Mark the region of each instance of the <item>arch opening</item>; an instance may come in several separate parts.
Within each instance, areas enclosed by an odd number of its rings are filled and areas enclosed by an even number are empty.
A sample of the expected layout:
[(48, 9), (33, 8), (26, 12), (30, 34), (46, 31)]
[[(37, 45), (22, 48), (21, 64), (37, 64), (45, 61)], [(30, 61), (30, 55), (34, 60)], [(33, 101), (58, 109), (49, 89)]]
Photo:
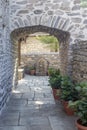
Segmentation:
[(20, 66), (20, 45), (22, 40), (24, 40), (26, 43), (26, 38), (31, 34), (38, 32), (43, 32), (48, 33), (52, 36), (54, 36), (58, 39), (59, 43), (59, 50), (60, 64), (60, 68), (61, 72), (63, 75), (68, 74), (68, 60), (69, 44), (69, 40), (70, 36), (69, 32), (64, 31), (50, 27), (39, 25), (37, 26), (33, 26), (21, 28), (15, 29), (11, 34), (12, 45), (13, 61), (13, 72), (14, 70), (13, 75), (14, 73), (13, 78), (13, 85), (14, 87), (17, 83), (18, 79), (18, 66)]
[[(53, 68), (58, 69), (60, 67), (59, 56), (59, 43), (56, 37), (52, 36), (49, 35), (51, 34), (40, 32), (36, 33), (35, 33), (28, 35), (30, 36), (25, 39), (27, 40), (23, 40), (21, 43), (21, 53), (20, 58), (21, 56), (20, 64), (21, 68), (23, 65), (24, 71), (24, 73), (29, 75), (30, 74), (42, 76), (44, 76), (48, 75), (48, 70), (49, 68)], [(34, 73), (31, 73), (32, 72)]]

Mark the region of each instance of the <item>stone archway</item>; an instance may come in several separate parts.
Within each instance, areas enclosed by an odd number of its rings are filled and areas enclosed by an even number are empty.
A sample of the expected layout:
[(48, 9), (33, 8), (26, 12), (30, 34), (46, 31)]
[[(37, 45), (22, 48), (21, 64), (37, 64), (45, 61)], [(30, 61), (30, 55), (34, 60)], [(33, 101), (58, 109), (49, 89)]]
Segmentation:
[[(21, 39), (29, 35), (30, 34), (37, 32), (43, 32), (50, 33), (48, 34), (55, 36), (59, 41), (60, 50), (59, 48), (60, 58), (60, 66), (61, 72), (63, 75), (68, 74), (68, 66), (69, 66), (68, 62), (69, 56), (68, 58), (69, 46), (69, 40), (70, 36), (69, 32), (60, 30), (55, 28), (45, 26), (39, 25), (35, 26), (33, 26), (21, 28), (15, 29), (11, 34), (11, 38), (13, 46), (13, 50), (15, 57), (13, 60), (15, 61), (13, 62), (14, 64), (16, 60), (17, 62), (17, 63), (15, 67), (16, 68), (14, 72), (16, 77), (17, 77), (18, 59), (19, 61), (18, 56), (18, 50), (19, 46), (18, 46), (20, 43), (19, 44), (20, 40)], [(17, 78), (15, 78), (16, 80), (17, 82)]]
[[(40, 27), (42, 31), (52, 30), (50, 31), (50, 34), (52, 34), (57, 33), (54, 35), (60, 39), (60, 57), (61, 57), (61, 71), (65, 72), (66, 73), (68, 68), (68, 71), (70, 73), (70, 69), (72, 73), (72, 62), (71, 61), (73, 57), (73, 44), (76, 44), (77, 41), (79, 43), (79, 41), (82, 43), (82, 47), (84, 40), (87, 41), (87, 19), (86, 19), (87, 11), (85, 10), (86, 8), (81, 8), (80, 0), (72, 0), (71, 2), (70, 0), (64, 1), (64, 0), (50, 0), (49, 2), (48, 0), (43, 1), (43, 0), (40, 1), (39, 0), (26, 0), (24, 3), (23, 0), (20, 1), (20, 0), (14, 1), (14, 0), (2, 0), (0, 2), (1, 12), (0, 15), (2, 16), (0, 18), (0, 54), (2, 55), (0, 56), (0, 71), (2, 72), (0, 73), (1, 104), (0, 107), (1, 107), (1, 110), (6, 102), (8, 96), (8, 98), (12, 88), (12, 77), (14, 77), (14, 83), (17, 81), (17, 64), (18, 64), (18, 52), (17, 50), (18, 49), (18, 41), (20, 41), (20, 38), (26, 35), (27, 31), (28, 33), (31, 32), (31, 33), (36, 31), (34, 31), (36, 28), (38, 28), (37, 30), (39, 30)], [(87, 59), (84, 57), (86, 54), (84, 55), (85, 52), (87, 52), (87, 51), (84, 51), (84, 49), (80, 49), (80, 51), (77, 53), (74, 52), (76, 55), (74, 56), (75, 59), (73, 68), (73, 75), (75, 75), (75, 79), (78, 79), (79, 77), (82, 79), (87, 79), (85, 78), (87, 74), (86, 67), (87, 65), (84, 64), (83, 65), (84, 61), (80, 61), (80, 63), (78, 65), (77, 62), (79, 62), (78, 60), (81, 59)], [(64, 39), (64, 34), (65, 34), (65, 37), (66, 37), (66, 33), (61, 33), (61, 30), (62, 30), (62, 32), (69, 32), (70, 33), (70, 44), (69, 44), (69, 41), (65, 39), (68, 39), (68, 37)], [(79, 68), (77, 73), (77, 68), (83, 67), (84, 66), (85, 69), (80, 72), (81, 73), (84, 71), (83, 75), (82, 74), (79, 74)], [(9, 36), (11, 32), (12, 45)], [(68, 50), (68, 44), (69, 44), (69, 50)], [(32, 30), (33, 26), (34, 26), (34, 29)], [(81, 57), (82, 54), (83, 54), (83, 57)], [(78, 47), (80, 48), (78, 43)], [(81, 52), (81, 50), (83, 50), (83, 52)], [(77, 48), (77, 51), (78, 51), (78, 48)], [(66, 70), (66, 71), (63, 71), (63, 70)], [(86, 64), (87, 62), (85, 61)], [(36, 27), (36, 25), (38, 26)], [(68, 34), (67, 36), (69, 36)], [(86, 48), (85, 46), (84, 48)], [(66, 51), (64, 51), (65, 49)], [(80, 56), (81, 58), (79, 58)], [(69, 62), (67, 63), (67, 61)], [(13, 72), (13, 70), (15, 71)], [(79, 65), (79, 67), (78, 66)], [(84, 75), (84, 77), (83, 76)]]

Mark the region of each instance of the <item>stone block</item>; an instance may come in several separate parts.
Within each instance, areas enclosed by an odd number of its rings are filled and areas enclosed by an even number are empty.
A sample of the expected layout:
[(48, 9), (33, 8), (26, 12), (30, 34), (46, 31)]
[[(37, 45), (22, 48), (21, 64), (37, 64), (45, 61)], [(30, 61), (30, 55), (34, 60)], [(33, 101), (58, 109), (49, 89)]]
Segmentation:
[(23, 77), (24, 79), (24, 69), (18, 69), (18, 78), (20, 81)]

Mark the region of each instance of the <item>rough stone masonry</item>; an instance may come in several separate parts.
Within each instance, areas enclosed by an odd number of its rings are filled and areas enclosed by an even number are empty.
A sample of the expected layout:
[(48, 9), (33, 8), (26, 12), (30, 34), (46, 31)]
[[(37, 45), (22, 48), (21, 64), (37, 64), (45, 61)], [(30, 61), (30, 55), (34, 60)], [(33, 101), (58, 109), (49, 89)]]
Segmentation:
[[(38, 25), (38, 32), (39, 30), (39, 26), (42, 27), (47, 26), (45, 27), (50, 27), (51, 31), (49, 32), (53, 35), (56, 28), (56, 36), (57, 34), (59, 39), (61, 36), (61, 34), (59, 30), (63, 31), (63, 37), (67, 34), (64, 32), (68, 32), (70, 37), (69, 37), (68, 41), (66, 41), (62, 38), (61, 37), (60, 44), (60, 50), (61, 64), (64, 58), (68, 61), (68, 64), (64, 65), (62, 71), (69, 63), (68, 71), (71, 70), (73, 75), (73, 78), (76, 73), (76, 69), (74, 68), (79, 60), (76, 59), (75, 62), (74, 62), (73, 53), (75, 58), (76, 51), (75, 55), (74, 53), (74, 49), (72, 50), (74, 44), (79, 43), (83, 45), (81, 46), (84, 46), (83, 42), (86, 41), (85, 44), (87, 44), (87, 7), (79, 0), (51, 0), (4, 0), (0, 0), (0, 111), (2, 111), (3, 107), (4, 107), (6, 102), (9, 97), (12, 88), (15, 83), (17, 77), (15, 76), (17, 72), (17, 64), (18, 60), (17, 56), (18, 52), (17, 53), (18, 45), (18, 41), (24, 34), (23, 29), (24, 27), (26, 31), (26, 35), (29, 31), (29, 30), (27, 32), (27, 26), (30, 30), (29, 26), (30, 27)], [(81, 70), (80, 72), (80, 67), (78, 70), (79, 75), (83, 78), (84, 78), (84, 73), (85, 69)], [(81, 48), (83, 49), (80, 49), (79, 57), (78, 57), (80, 60), (80, 57), (83, 58), (81, 52), (81, 51), (85, 53), (84, 49), (86, 50), (87, 48)], [(85, 79), (87, 78), (87, 74), (85, 72)], [(62, 54), (66, 56), (68, 56), (66, 58), (61, 56), (63, 55)], [(11, 38), (10, 39), (10, 34), (13, 34)], [(73, 61), (74, 63), (74, 67), (72, 67), (72, 66)], [(87, 66), (86, 60), (85, 62), (85, 66)], [(83, 65), (79, 66), (83, 69)], [(83, 75), (79, 74), (83, 71)], [(67, 62), (65, 61), (62, 63), (64, 64)], [(33, 32), (31, 28), (31, 33)], [(13, 37), (14, 34), (14, 39)]]

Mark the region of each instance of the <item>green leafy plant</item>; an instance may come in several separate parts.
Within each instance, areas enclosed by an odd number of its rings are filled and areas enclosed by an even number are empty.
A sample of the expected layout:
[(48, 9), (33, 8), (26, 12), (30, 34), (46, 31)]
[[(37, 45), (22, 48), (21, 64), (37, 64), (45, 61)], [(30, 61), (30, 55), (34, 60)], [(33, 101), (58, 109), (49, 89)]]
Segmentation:
[(36, 70), (35, 66), (25, 66), (25, 72), (26, 74), (30, 74), (32, 72), (30, 71), (35, 71)]
[(29, 70), (35, 70), (35, 66), (31, 66), (30, 68), (29, 66)]
[(87, 126), (87, 100), (78, 100), (74, 102), (70, 101), (69, 103), (69, 107), (73, 108), (78, 116), (79, 116), (80, 120), (80, 122), (83, 126)]
[(69, 106), (74, 109), (75, 109), (77, 115), (79, 116), (80, 120), (80, 124), (84, 125), (82, 126), (87, 126), (87, 82), (82, 82), (78, 84), (77, 83), (76, 90), (78, 91), (79, 95), (79, 100), (75, 101), (76, 102), (71, 101), (69, 102)]
[(75, 89), (78, 91), (79, 95), (79, 99), (87, 99), (87, 82), (82, 82), (77, 84)]
[(60, 75), (60, 70), (59, 69), (49, 68), (48, 70), (49, 76), (54, 77), (57, 75)]
[(61, 84), (62, 76), (61, 75), (57, 75), (54, 77), (55, 76), (51, 77), (50, 76), (49, 82), (52, 88), (57, 89), (61, 88)]
[(73, 100), (77, 100), (78, 98), (78, 94), (76, 90), (75, 91), (75, 87), (73, 83), (69, 77), (68, 76), (64, 76), (62, 79), (61, 86), (61, 99), (65, 100), (66, 101)]

